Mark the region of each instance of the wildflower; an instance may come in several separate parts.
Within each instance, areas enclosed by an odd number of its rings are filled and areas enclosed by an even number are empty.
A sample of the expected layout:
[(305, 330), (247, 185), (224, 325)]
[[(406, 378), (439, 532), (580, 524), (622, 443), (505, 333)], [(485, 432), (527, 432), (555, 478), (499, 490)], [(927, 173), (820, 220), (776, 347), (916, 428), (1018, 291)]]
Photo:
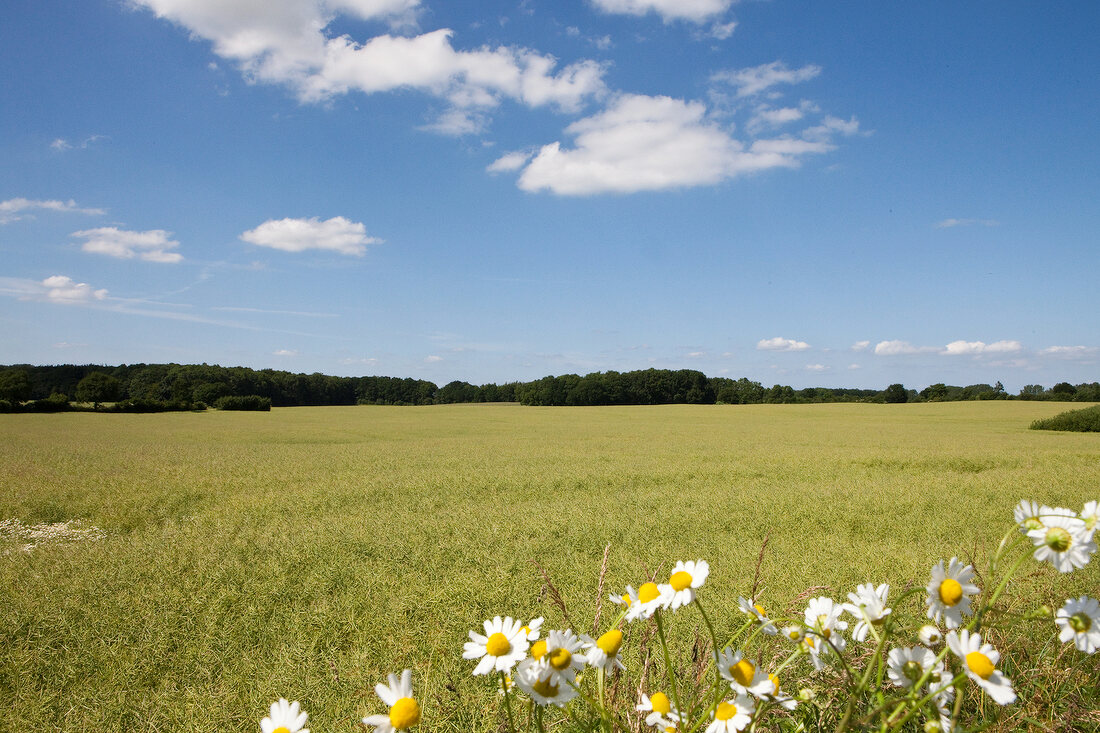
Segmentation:
[(732, 733), (743, 730), (749, 725), (754, 708), (752, 699), (744, 695), (738, 695), (732, 702), (725, 700), (719, 703), (714, 713), (714, 719), (706, 728), (705, 733)]
[(641, 703), (635, 707), (637, 711), (649, 713), (645, 719), (646, 724), (663, 730), (675, 726), (679, 721), (679, 713), (674, 708), (666, 694), (662, 692), (655, 692), (651, 698), (642, 692)]
[(922, 646), (908, 648), (895, 648), (890, 650), (887, 659), (887, 672), (891, 682), (896, 686), (907, 689), (911, 689), (915, 683), (922, 679), (926, 673), (935, 668), (936, 664), (936, 655), (930, 650)]
[(859, 620), (853, 630), (852, 638), (861, 642), (865, 640), (872, 625), (881, 625), (892, 609), (886, 607), (886, 601), (889, 590), (888, 584), (882, 584), (876, 587), (868, 583), (857, 586), (857, 592), (847, 594), (851, 604), (844, 604), (844, 608)]
[(1084, 567), (1098, 547), (1092, 540), (1094, 531), (1087, 530), (1085, 521), (1079, 518), (1070, 509), (1043, 507), (1045, 524), (1043, 528), (1031, 530), (1027, 534), (1036, 547), (1032, 556), (1039, 562), (1048, 561), (1061, 572), (1069, 572), (1076, 568)]
[(664, 595), (660, 586), (651, 581), (645, 583), (638, 589), (636, 601), (631, 603), (627, 610), (626, 619), (632, 621), (642, 618), (650, 618), (658, 608), (664, 606)]
[(938, 628), (932, 625), (925, 624), (919, 631), (918, 638), (921, 643), (926, 646), (934, 646), (939, 644), (942, 640), (942, 634)]
[(626, 669), (618, 655), (623, 641), (623, 633), (618, 629), (611, 629), (595, 640), (588, 637), (583, 637), (583, 647), (587, 661), (590, 666), (603, 669), (607, 675), (618, 669)]
[(695, 590), (702, 586), (709, 574), (709, 566), (706, 561), (700, 560), (698, 561), (677, 562), (670, 577), (669, 584), (665, 587), (666, 599), (665, 607), (675, 610), (690, 603), (695, 600)]
[(405, 669), (399, 681), (395, 674), (388, 674), (389, 685), (379, 684), (375, 687), (376, 694), (389, 708), (388, 715), (373, 715), (363, 718), (363, 723), (375, 727), (375, 733), (393, 733), (393, 731), (403, 731), (418, 724), (422, 718), (420, 708), (413, 695), (411, 670)]
[(740, 695), (749, 694), (759, 697), (769, 694), (773, 691), (773, 685), (767, 673), (761, 670), (751, 661), (743, 656), (740, 651), (734, 651), (727, 647), (718, 654), (716, 661), (720, 675), (729, 682), (733, 691)]
[(802, 641), (805, 635), (804, 630), (799, 626), (794, 625), (790, 626), (787, 626), (782, 629), (782, 635), (794, 642), (798, 642)]
[(767, 676), (771, 685), (771, 689), (759, 696), (763, 699), (775, 702), (788, 711), (794, 710), (797, 705), (797, 701), (781, 689), (780, 685), (780, 681), (777, 675), (769, 673)]
[(301, 727), (306, 723), (308, 716), (305, 712), (300, 712), (300, 707), (297, 701), (290, 703), (284, 698), (280, 698), (277, 702), (271, 704), (269, 716), (262, 719), (260, 723), (262, 733), (309, 733), (309, 729)]
[(1100, 502), (1093, 500), (1086, 503), (1080, 515), (1080, 519), (1085, 523), (1085, 527), (1087, 531), (1094, 531), (1100, 522)]
[(758, 620), (762, 627), (762, 632), (769, 635), (776, 635), (777, 629), (773, 622), (769, 619), (763, 606), (743, 597), (739, 597), (738, 604), (742, 612), (754, 617)]
[(624, 606), (628, 610), (633, 606), (638, 603), (638, 593), (632, 586), (627, 585), (623, 594), (619, 595), (613, 593), (609, 594), (609, 600), (617, 605)]
[(539, 638), (540, 632), (540, 628), (544, 621), (544, 617), (539, 617), (532, 620), (522, 627), (528, 642), (533, 642)]
[(1031, 530), (1043, 528), (1043, 523), (1040, 517), (1042, 513), (1042, 509), (1037, 502), (1028, 500), (1021, 500), (1014, 510), (1014, 518), (1021, 532), (1026, 535)]
[(996, 667), (1000, 657), (999, 653), (988, 643), (983, 644), (979, 633), (972, 634), (967, 630), (956, 632), (952, 630), (947, 633), (946, 640), (949, 649), (964, 662), (966, 674), (977, 684), (996, 702), (1001, 705), (1006, 705), (1016, 701), (1016, 696), (1011, 683)]
[(1059, 638), (1063, 642), (1068, 642), (1072, 639), (1077, 649), (1089, 654), (1095, 653), (1100, 647), (1100, 602), (1087, 596), (1082, 596), (1078, 599), (1069, 599), (1062, 608), (1058, 610), (1055, 620), (1061, 630)]
[(838, 635), (834, 635), (834, 631), (842, 631), (847, 629), (848, 623), (839, 619), (845, 609), (843, 605), (836, 604), (830, 597), (820, 596), (810, 600), (804, 615), (805, 625), (822, 637), (837, 646), (838, 650), (843, 651), (844, 645), (844, 638)]
[(945, 568), (942, 560), (932, 568), (931, 580), (926, 588), (927, 592), (926, 604), (928, 605), (927, 616), (938, 623), (942, 620), (949, 630), (961, 626), (962, 616), (970, 613), (970, 597), (978, 593), (980, 588), (970, 582), (976, 573), (971, 565), (964, 565), (953, 556)]
[(529, 658), (522, 661), (517, 668), (516, 677), (516, 683), (536, 704), (544, 706), (552, 704), (563, 708), (577, 693), (576, 689), (569, 684), (569, 680), (556, 676), (545, 675), (542, 663), (534, 659)]
[(541, 678), (548, 679), (556, 685), (563, 676), (568, 683), (573, 682), (576, 676), (584, 667), (587, 661), (585, 655), (579, 653), (583, 644), (582, 639), (570, 630), (563, 631), (551, 630), (545, 641), (545, 648), (535, 661), (535, 665)]
[(501, 686), (498, 690), (498, 695), (504, 696), (515, 689), (516, 685), (511, 675), (505, 674)]
[(483, 621), (485, 636), (472, 631), (468, 632), (471, 641), (464, 643), (463, 659), (481, 659), (473, 671), (473, 676), (482, 675), (497, 671), (506, 672), (526, 656), (529, 647), (528, 636), (531, 630), (525, 631), (519, 621), (515, 621), (510, 617), (501, 618), (497, 616), (490, 621)]

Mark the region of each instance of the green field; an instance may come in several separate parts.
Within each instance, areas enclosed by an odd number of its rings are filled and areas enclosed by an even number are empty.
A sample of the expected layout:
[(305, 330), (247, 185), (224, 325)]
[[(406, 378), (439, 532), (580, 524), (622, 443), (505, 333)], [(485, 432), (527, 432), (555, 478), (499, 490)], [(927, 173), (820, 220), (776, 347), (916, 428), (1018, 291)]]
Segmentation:
[[(930, 565), (955, 555), (983, 560), (1012, 522), (1012, 507), (1023, 497), (1077, 509), (1100, 496), (1100, 435), (1027, 430), (1031, 421), (1063, 411), (1064, 405), (1035, 402), (964, 402), (908, 405), (702, 406), (534, 408), (511, 405), (285, 408), (266, 413), (228, 413), (0, 415), (0, 520), (19, 520), (21, 527), (78, 520), (69, 527), (90, 533), (32, 544), (9, 523), (0, 540), (0, 729), (14, 731), (255, 731), (270, 702), (280, 696), (301, 700), (316, 731), (354, 731), (361, 716), (382, 711), (372, 689), (389, 672), (412, 667), (424, 711), (423, 730), (497, 730), (496, 698), (460, 657), (467, 631), (492, 615), (547, 616), (547, 629), (565, 625), (561, 612), (544, 596), (537, 560), (560, 590), (575, 625), (589, 632), (604, 546), (611, 543), (606, 590), (643, 582), (648, 569), (665, 573), (676, 559), (708, 559), (707, 601), (720, 629), (736, 624), (736, 596), (750, 593), (761, 542), (770, 536), (761, 570), (764, 602), (772, 608), (799, 613), (798, 595), (812, 585), (840, 600), (861, 581), (926, 584)], [(1046, 566), (1030, 565), (1017, 584), (1027, 605), (1054, 604), (1100, 587), (1100, 560), (1065, 577)], [(693, 615), (676, 632), (685, 637), (698, 621)]]

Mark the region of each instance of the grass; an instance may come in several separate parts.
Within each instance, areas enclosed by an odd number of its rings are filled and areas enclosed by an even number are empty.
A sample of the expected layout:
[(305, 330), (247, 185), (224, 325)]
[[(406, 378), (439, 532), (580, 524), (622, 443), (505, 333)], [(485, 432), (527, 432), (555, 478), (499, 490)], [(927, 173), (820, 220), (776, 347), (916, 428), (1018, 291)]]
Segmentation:
[[(709, 406), (526, 408), (510, 405), (274, 409), (271, 413), (0, 415), (0, 520), (17, 519), (25, 526), (70, 522), (105, 533), (93, 541), (44, 542), (25, 552), (19, 540), (0, 536), (0, 693), (9, 730), (253, 730), (275, 696), (301, 700), (315, 730), (353, 731), (362, 716), (381, 711), (372, 689), (389, 672), (412, 667), (425, 712), (424, 730), (497, 730), (502, 719), (494, 698), (459, 656), (468, 631), (494, 615), (547, 616), (547, 629), (564, 623), (533, 561), (545, 568), (578, 626), (589, 626), (605, 544), (611, 547), (606, 586), (636, 585), (681, 558), (709, 560), (708, 611), (721, 629), (737, 623), (736, 596), (750, 593), (760, 546), (769, 537), (761, 571), (766, 605), (793, 614), (805, 603), (796, 596), (812, 585), (840, 600), (860, 582), (924, 583), (934, 562), (955, 555), (983, 560), (1010, 524), (1012, 508), (1021, 497), (1075, 508), (1100, 495), (1100, 445), (1096, 435), (1029, 432), (1030, 421), (1052, 415), (1059, 406), (1035, 402), (972, 402), (903, 405)], [(1100, 586), (1100, 562), (1067, 577), (1036, 564), (1025, 571), (1028, 602), (1055, 606)], [(692, 637), (696, 617), (672, 629), (681, 641)], [(1085, 685), (1100, 679), (1094, 656), (1084, 665)], [(1024, 705), (1028, 715), (1054, 716), (1054, 712)]]

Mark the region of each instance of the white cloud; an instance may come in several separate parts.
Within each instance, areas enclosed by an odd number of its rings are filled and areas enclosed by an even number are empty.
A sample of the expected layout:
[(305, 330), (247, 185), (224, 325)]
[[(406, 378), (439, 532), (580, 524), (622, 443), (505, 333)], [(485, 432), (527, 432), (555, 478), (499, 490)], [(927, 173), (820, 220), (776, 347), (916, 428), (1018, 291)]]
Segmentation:
[(719, 40), (727, 40), (733, 33), (737, 26), (737, 22), (722, 23), (714, 23), (711, 28), (709, 34), (712, 37)]
[(340, 13), (362, 19), (408, 23), (419, 0), (157, 0), (133, 0), (162, 17), (183, 26), (195, 36), (210, 40), (217, 56), (237, 62), (248, 80), (288, 85), (303, 102), (317, 102), (354, 91), (370, 94), (405, 89), (414, 89), (447, 100), (451, 107), (430, 129), (448, 134), (465, 134), (481, 130), (485, 123), (483, 113), (507, 97), (531, 107), (550, 105), (573, 112), (588, 98), (604, 94), (603, 64), (587, 60), (571, 64), (554, 74), (556, 59), (527, 49), (506, 47), (461, 51), (451, 45), (452, 30), (440, 29), (410, 37), (383, 34), (360, 43), (346, 35), (334, 37), (326, 30)]
[(107, 136), (98, 134), (92, 134), (83, 139), (81, 142), (75, 144), (71, 143), (65, 138), (57, 138), (50, 143), (51, 148), (59, 152), (64, 152), (75, 148), (82, 149), (86, 149), (91, 145), (102, 139), (106, 139)]
[(308, 218), (288, 218), (266, 221), (257, 227), (241, 234), (239, 238), (248, 243), (289, 252), (301, 252), (309, 250), (326, 250), (346, 255), (363, 256), (368, 245), (379, 243), (383, 240), (365, 235), (365, 225), (340, 216), (323, 221), (316, 217)]
[(532, 153), (529, 151), (515, 151), (503, 155), (487, 167), (487, 171), (491, 173), (511, 172), (518, 170), (524, 166), (531, 157)]
[(849, 370), (857, 370), (862, 368), (860, 364), (855, 363), (851, 363), (847, 368)]
[(689, 358), (695, 359), (704, 357), (707, 353), (703, 351), (694, 351), (690, 352), (686, 355), (688, 359)]
[(290, 357), (296, 356), (300, 353), (296, 350), (284, 349), (280, 349), (273, 352), (273, 355), (277, 356)]
[(714, 184), (735, 176), (776, 167), (797, 167), (803, 154), (824, 152), (832, 147), (825, 144), (791, 139), (757, 140), (748, 150), (717, 124), (707, 119), (705, 105), (663, 96), (623, 95), (615, 98), (605, 111), (571, 124), (565, 131), (576, 136), (575, 147), (569, 150), (556, 142), (543, 146), (521, 175), (517, 185), (527, 191), (547, 190), (560, 195), (585, 195), (610, 192), (627, 193)]
[(856, 351), (864, 351), (870, 346), (870, 342), (866, 340), (856, 342), (852, 345), (851, 350)]
[(1094, 356), (1100, 353), (1100, 347), (1093, 347), (1080, 345), (1074, 346), (1053, 346), (1045, 348), (1039, 351), (1040, 355), (1052, 356), (1064, 358), (1081, 358)]
[(875, 355), (885, 355), (887, 356), (912, 354), (929, 352), (936, 349), (928, 347), (917, 347), (905, 341), (899, 340), (880, 341), (874, 348)]
[(1022, 349), (1020, 342), (1003, 340), (988, 344), (980, 341), (970, 342), (958, 340), (946, 345), (942, 353), (946, 355), (977, 355), (991, 353), (1004, 353), (1017, 352)]
[(803, 101), (799, 107), (785, 107), (777, 108), (766, 105), (757, 106), (752, 116), (746, 125), (746, 129), (753, 134), (765, 129), (779, 127), (803, 119), (807, 113), (817, 111), (817, 106), (808, 101)]
[(591, 0), (598, 9), (608, 13), (642, 16), (652, 12), (660, 15), (663, 21), (685, 20), (701, 24), (708, 19), (725, 12), (733, 0)]
[(827, 366), (820, 364), (807, 364), (804, 368), (808, 371), (819, 372), (823, 372), (828, 370)]
[(168, 239), (169, 233), (164, 230), (133, 231), (121, 230), (116, 227), (102, 227), (93, 229), (73, 232), (71, 236), (86, 239), (81, 248), (86, 252), (101, 254), (122, 259), (138, 258), (149, 262), (176, 263), (182, 261), (182, 254), (168, 251), (178, 246), (179, 242)]
[(80, 207), (71, 199), (67, 201), (55, 200), (35, 200), (19, 197), (0, 202), (0, 224), (4, 224), (25, 218), (22, 212), (33, 210), (44, 210), (60, 212), (79, 213), (89, 215), (102, 215), (106, 213), (104, 209)]
[(50, 147), (58, 151), (64, 151), (72, 148), (72, 145), (66, 140), (62, 138), (58, 138), (51, 142)]
[(759, 94), (778, 84), (795, 84), (813, 79), (821, 73), (821, 67), (814, 65), (807, 65), (797, 69), (789, 69), (781, 60), (762, 65), (734, 70), (728, 70), (717, 72), (711, 76), (711, 81), (727, 83), (735, 87), (737, 97), (747, 97)]
[(961, 218), (948, 218), (936, 223), (934, 228), (951, 228), (961, 226), (971, 226), (976, 225), (988, 227), (992, 227), (999, 226), (999, 222), (995, 220), (989, 219)]
[(51, 302), (68, 304), (81, 303), (105, 299), (108, 293), (107, 289), (96, 289), (85, 283), (77, 283), (67, 276), (55, 275), (45, 279), (41, 282), (44, 297)]
[(429, 355), (423, 360), (427, 363), (434, 363), (439, 362), (443, 360), (443, 358), (437, 355)]
[(768, 339), (764, 339), (757, 342), (756, 349), (761, 350), (788, 351), (802, 351), (810, 348), (809, 344), (805, 342), (779, 337)]

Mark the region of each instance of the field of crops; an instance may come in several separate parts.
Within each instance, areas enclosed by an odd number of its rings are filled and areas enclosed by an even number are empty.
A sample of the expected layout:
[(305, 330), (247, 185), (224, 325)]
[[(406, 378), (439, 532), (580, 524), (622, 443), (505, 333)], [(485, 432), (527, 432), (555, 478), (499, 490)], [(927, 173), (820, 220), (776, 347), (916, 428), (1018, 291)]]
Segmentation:
[[(354, 731), (361, 717), (381, 710), (372, 688), (390, 672), (413, 668), (424, 711), (423, 730), (496, 731), (501, 720), (495, 697), (460, 656), (467, 632), (494, 615), (546, 616), (548, 629), (568, 623), (545, 593), (540, 564), (560, 591), (573, 626), (590, 632), (604, 546), (611, 544), (605, 590), (643, 582), (648, 571), (666, 573), (676, 560), (709, 560), (708, 607), (719, 628), (738, 623), (737, 596), (750, 594), (763, 540), (759, 596), (780, 614), (797, 614), (808, 586), (841, 599), (860, 582), (925, 585), (931, 565), (954, 554), (982, 562), (1012, 523), (1012, 508), (1022, 497), (1075, 508), (1100, 496), (1100, 435), (1027, 430), (1030, 421), (1058, 413), (1062, 405), (1034, 402), (971, 402), (910, 405), (686, 406), (599, 408), (525, 408), (514, 405), (288, 408), (258, 413), (0, 415), (0, 729), (15, 731), (253, 731), (275, 697), (302, 700), (314, 731)], [(1100, 588), (1100, 561), (1066, 577), (1035, 563), (1020, 574), (1021, 604), (1052, 604)], [(688, 639), (698, 621), (691, 616), (672, 635)], [(1100, 680), (1095, 654), (1081, 668)]]

